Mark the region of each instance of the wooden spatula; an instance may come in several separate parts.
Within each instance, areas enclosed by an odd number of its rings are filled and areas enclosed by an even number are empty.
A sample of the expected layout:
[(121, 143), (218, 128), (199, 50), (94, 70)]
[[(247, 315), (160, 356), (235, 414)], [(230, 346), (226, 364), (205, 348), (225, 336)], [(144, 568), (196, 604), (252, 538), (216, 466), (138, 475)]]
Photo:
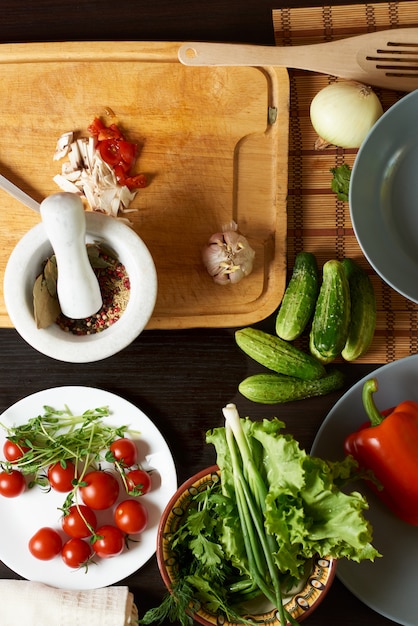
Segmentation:
[(403, 91), (412, 91), (418, 87), (418, 28), (411, 27), (375, 32), (326, 43), (283, 47), (196, 42), (186, 43), (179, 48), (178, 57), (183, 64), (191, 66), (278, 66), (308, 70), (353, 80), (372, 85)]

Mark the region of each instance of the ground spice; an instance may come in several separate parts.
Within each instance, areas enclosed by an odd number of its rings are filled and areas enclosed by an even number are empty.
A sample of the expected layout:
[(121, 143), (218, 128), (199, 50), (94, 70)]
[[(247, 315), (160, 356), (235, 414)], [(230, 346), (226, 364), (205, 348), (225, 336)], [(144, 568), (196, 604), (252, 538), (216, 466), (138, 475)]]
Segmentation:
[(104, 263), (104, 267), (95, 267), (93, 264), (93, 268), (99, 283), (103, 303), (101, 309), (94, 315), (84, 319), (72, 319), (67, 317), (61, 313), (56, 322), (64, 332), (70, 332), (76, 335), (89, 335), (104, 331), (118, 321), (125, 310), (128, 303), (130, 290), (130, 281), (124, 265), (119, 261), (104, 251), (99, 248), (99, 257)]

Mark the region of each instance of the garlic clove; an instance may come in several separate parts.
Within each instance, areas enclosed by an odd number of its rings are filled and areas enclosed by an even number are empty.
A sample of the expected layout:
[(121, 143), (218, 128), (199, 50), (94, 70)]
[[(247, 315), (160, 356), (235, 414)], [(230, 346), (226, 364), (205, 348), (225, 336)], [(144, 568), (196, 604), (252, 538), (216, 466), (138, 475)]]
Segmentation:
[(53, 180), (63, 191), (73, 193), (80, 194), (80, 191), (76, 185), (70, 180), (65, 176), (59, 174), (55, 176), (54, 176)]
[(55, 151), (53, 156), (53, 160), (59, 160), (67, 155), (71, 145), (73, 141), (73, 131), (68, 132), (64, 133), (58, 138)]

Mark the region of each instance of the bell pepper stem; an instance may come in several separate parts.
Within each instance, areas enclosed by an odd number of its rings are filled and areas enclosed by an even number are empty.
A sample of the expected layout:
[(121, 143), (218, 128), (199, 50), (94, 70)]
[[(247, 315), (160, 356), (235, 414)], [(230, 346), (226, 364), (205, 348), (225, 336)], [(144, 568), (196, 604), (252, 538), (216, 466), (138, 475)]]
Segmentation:
[(363, 405), (370, 422), (371, 426), (378, 426), (383, 421), (384, 417), (379, 411), (376, 406), (373, 395), (378, 389), (378, 383), (376, 378), (373, 378), (366, 381), (363, 386), (362, 395), (362, 399)]

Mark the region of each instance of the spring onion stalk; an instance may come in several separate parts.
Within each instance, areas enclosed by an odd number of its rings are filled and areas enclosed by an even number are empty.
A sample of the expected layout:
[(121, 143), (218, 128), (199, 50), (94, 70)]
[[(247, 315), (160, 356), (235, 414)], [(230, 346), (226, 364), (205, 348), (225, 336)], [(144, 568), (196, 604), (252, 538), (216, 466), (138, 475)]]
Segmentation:
[[(277, 599), (270, 593), (270, 589), (265, 585), (264, 581), (266, 573), (266, 561), (265, 557), (260, 550), (258, 538), (260, 534), (260, 519), (255, 512), (255, 507), (251, 507), (250, 502), (251, 496), (245, 488), (245, 483), (239, 463), (235, 443), (232, 437), (232, 430), (226, 426), (226, 436), (231, 455), (233, 471), (235, 482), (235, 489), (237, 504), (244, 542), (249, 564), (250, 571), (257, 585), (274, 605)], [(250, 507), (255, 515), (255, 519), (252, 518)]]
[[(267, 492), (266, 484), (260, 474), (252, 456), (245, 433), (242, 428), (240, 417), (234, 404), (228, 404), (223, 410), (227, 444), (230, 451), (238, 511), (248, 560), (250, 573), (260, 590), (278, 610), (280, 622), (283, 626), (289, 622), (298, 625), (292, 616), (284, 609), (279, 577), (280, 573), (274, 561), (273, 554), (277, 549), (277, 545), (273, 536), (266, 532), (264, 521), (265, 503)], [(271, 586), (266, 582), (271, 581)]]

